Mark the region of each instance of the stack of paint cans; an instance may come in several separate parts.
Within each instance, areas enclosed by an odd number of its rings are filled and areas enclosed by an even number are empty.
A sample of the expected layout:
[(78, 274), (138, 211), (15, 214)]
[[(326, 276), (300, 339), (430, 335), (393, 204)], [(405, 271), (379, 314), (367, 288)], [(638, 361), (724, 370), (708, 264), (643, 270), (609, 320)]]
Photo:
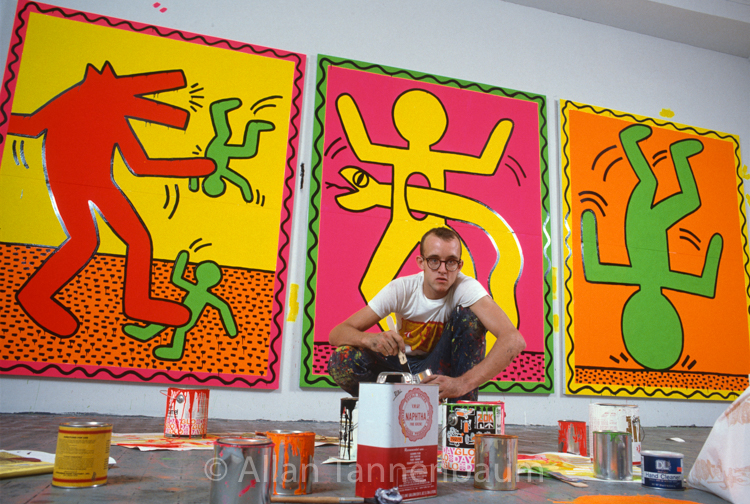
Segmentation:
[(479, 402), (459, 401), (455, 403), (447, 403), (446, 408), (446, 417), (442, 443), (442, 469), (465, 476), (470, 476), (474, 471), (475, 447), (475, 436), (479, 434), (505, 434), (505, 406), (502, 401), (492, 402)]
[(108, 466), (112, 428), (112, 424), (82, 421), (64, 423), (59, 426), (52, 483), (54, 486), (67, 488), (94, 487), (103, 485), (107, 483)]
[(631, 433), (632, 449), (632, 459), (633, 463), (640, 464), (641, 460), (641, 442), (644, 437), (644, 432), (640, 424), (639, 409), (637, 405), (601, 404), (590, 404), (589, 409), (589, 446), (593, 446), (593, 432), (609, 431), (626, 432)]

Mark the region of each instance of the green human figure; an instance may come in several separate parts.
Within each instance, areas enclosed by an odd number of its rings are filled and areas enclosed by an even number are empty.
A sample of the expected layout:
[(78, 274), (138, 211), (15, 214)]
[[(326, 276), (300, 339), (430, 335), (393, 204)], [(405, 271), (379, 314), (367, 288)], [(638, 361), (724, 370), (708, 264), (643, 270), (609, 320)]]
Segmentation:
[[(221, 298), (210, 292), (211, 288), (219, 284), (223, 275), (218, 265), (212, 261), (204, 261), (198, 264), (195, 269), (196, 284), (183, 278), (189, 255), (188, 251), (183, 250), (178, 254), (174, 266), (171, 279), (173, 284), (187, 291), (183, 304), (189, 309), (191, 316), (187, 324), (176, 328), (171, 344), (157, 346), (154, 350), (154, 354), (158, 359), (178, 361), (183, 357), (186, 335), (196, 324), (206, 307), (210, 305), (219, 310), (224, 328), (230, 337), (235, 337), (238, 333), (235, 321), (229, 305)], [(125, 334), (140, 341), (148, 341), (166, 329), (167, 325), (151, 324), (144, 327), (134, 324), (127, 324), (122, 328)]]
[(702, 272), (699, 276), (670, 270), (667, 230), (702, 205), (689, 158), (703, 151), (703, 143), (694, 139), (686, 139), (671, 144), (670, 151), (681, 191), (654, 205), (657, 180), (638, 143), (652, 135), (651, 127), (637, 123), (620, 131), (620, 139), (626, 156), (639, 180), (630, 197), (625, 214), (625, 237), (630, 265), (602, 264), (599, 255), (596, 215), (589, 210), (583, 212), (581, 219), (582, 252), (585, 278), (589, 282), (640, 286), (623, 306), (621, 327), (623, 340), (627, 350), (637, 363), (648, 369), (661, 370), (669, 369), (678, 362), (683, 349), (684, 333), (679, 313), (661, 290), (669, 289), (712, 298), (715, 294), (719, 264), (723, 247), (722, 235), (716, 233), (710, 239)]
[[(232, 132), (228, 116), (230, 111), (238, 109), (242, 104), (241, 100), (237, 98), (229, 98), (213, 102), (210, 107), (210, 112), (215, 135), (206, 148), (206, 158), (213, 160), (216, 164), (217, 169), (203, 180), (203, 192), (210, 197), (218, 197), (224, 194), (226, 187), (225, 179), (236, 185), (240, 190), (245, 201), (249, 203), (253, 201), (254, 197), (252, 188), (246, 178), (229, 168), (229, 162), (233, 159), (248, 159), (253, 157), (257, 154), (260, 141), (260, 133), (264, 131), (272, 131), (276, 128), (271, 122), (260, 120), (251, 120), (246, 124), (243, 144), (239, 145), (229, 144)], [(189, 182), (189, 189), (195, 193), (199, 190), (200, 183), (198, 177), (192, 177)]]

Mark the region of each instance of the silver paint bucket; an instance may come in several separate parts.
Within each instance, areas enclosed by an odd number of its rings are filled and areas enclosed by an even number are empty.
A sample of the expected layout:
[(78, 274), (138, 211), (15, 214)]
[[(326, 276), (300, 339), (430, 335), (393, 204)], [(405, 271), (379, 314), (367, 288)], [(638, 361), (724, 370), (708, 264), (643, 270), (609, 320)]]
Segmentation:
[(607, 480), (626, 481), (632, 481), (632, 435), (628, 432), (606, 431), (593, 432), (593, 462), (594, 474), (596, 478)]
[(636, 405), (610, 404), (589, 404), (589, 450), (593, 445), (593, 432), (598, 431), (606, 431), (629, 432), (632, 437), (631, 449), (633, 462), (637, 464), (641, 463), (641, 446), (642, 442), (645, 437), (645, 432), (640, 423), (639, 407)]
[(517, 455), (518, 436), (495, 434), (482, 434), (474, 435), (474, 450), (475, 454), (474, 465), (474, 487), (489, 490), (503, 490), (508, 491), (516, 489)]
[(209, 504), (269, 504), (271, 500), (271, 465), (273, 454), (273, 443), (267, 437), (250, 437), (248, 438), (221, 438), (216, 441), (214, 447), (214, 456), (211, 467), (208, 463), (205, 468), (206, 475), (211, 479)]

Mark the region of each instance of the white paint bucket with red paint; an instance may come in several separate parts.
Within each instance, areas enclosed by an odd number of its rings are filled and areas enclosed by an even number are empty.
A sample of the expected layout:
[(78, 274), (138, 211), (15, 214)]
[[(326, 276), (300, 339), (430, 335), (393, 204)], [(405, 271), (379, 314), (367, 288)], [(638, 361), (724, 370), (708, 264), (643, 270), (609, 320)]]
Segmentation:
[(183, 389), (170, 387), (166, 393), (167, 399), (164, 434), (168, 437), (204, 437), (207, 433), (208, 403), (210, 389)]

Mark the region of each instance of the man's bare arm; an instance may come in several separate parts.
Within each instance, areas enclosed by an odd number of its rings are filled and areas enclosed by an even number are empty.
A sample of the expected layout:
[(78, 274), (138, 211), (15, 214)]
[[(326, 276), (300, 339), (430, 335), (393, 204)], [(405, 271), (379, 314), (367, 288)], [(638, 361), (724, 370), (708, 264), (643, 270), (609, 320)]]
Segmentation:
[(451, 398), (463, 396), (493, 378), (510, 364), (520, 352), (525, 349), (526, 343), (522, 335), (513, 325), (505, 313), (490, 296), (486, 296), (475, 303), (470, 308), (486, 328), (496, 336), (497, 340), (484, 360), (460, 377), (454, 378), (438, 375), (434, 375), (426, 379), (423, 383), (436, 382), (440, 387), (440, 398)]
[(396, 355), (405, 348), (404, 341), (398, 333), (393, 331), (387, 331), (378, 333), (364, 332), (379, 322), (380, 318), (368, 305), (356, 312), (343, 322), (336, 326), (329, 334), (329, 343), (335, 347), (346, 345), (366, 349), (386, 355)]
[(508, 366), (526, 347), (526, 343), (521, 333), (517, 330), (503, 310), (488, 295), (470, 307), (484, 325), (497, 339), (486, 358), (471, 370), (464, 374), (461, 378), (468, 382), (468, 389), (472, 390), (493, 378)]

